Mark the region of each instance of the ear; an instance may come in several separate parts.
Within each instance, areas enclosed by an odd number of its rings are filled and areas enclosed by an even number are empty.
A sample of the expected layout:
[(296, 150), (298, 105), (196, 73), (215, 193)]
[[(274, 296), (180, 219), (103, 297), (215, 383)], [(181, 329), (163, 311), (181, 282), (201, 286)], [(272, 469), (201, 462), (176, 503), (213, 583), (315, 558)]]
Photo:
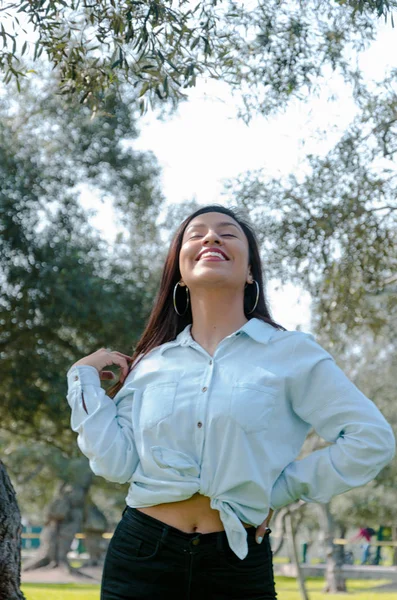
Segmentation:
[(251, 270), (251, 265), (249, 265), (248, 268), (247, 282), (248, 284), (252, 284), (253, 282), (253, 276)]

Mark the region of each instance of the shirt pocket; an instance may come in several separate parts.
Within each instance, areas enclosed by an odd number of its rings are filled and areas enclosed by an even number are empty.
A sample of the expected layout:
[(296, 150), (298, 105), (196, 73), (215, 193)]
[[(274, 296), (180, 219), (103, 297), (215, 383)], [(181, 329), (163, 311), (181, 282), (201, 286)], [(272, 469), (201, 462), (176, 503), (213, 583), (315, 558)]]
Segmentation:
[(160, 382), (147, 385), (143, 391), (141, 400), (140, 425), (142, 429), (150, 429), (155, 426), (161, 421), (170, 416), (173, 412), (176, 393), (178, 382), (174, 381)]
[(231, 418), (247, 433), (265, 432), (268, 429), (271, 416), (275, 407), (277, 398), (277, 390), (270, 385), (265, 385), (248, 382), (238, 382), (233, 385), (232, 390), (230, 408)]

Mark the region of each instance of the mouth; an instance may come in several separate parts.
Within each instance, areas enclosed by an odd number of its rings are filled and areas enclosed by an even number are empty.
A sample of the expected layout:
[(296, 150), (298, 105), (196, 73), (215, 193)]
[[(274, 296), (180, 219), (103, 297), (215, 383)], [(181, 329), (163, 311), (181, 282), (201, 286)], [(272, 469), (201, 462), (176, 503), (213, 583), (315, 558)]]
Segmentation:
[(221, 261), (228, 261), (229, 259), (225, 253), (223, 251), (219, 250), (204, 250), (206, 251), (202, 251), (196, 259), (196, 261), (204, 260)]

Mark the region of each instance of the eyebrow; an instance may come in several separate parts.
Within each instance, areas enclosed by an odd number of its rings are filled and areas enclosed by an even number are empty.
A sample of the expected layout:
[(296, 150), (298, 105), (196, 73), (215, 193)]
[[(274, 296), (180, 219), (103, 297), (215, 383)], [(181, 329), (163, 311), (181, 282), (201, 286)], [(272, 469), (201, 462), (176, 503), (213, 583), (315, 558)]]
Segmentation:
[[(216, 224), (217, 227), (226, 226), (233, 226), (237, 228), (240, 232), (240, 230), (239, 226), (234, 223), (230, 222), (221, 222)], [(187, 229), (187, 230), (201, 227), (205, 227), (208, 226), (204, 223), (196, 223), (198, 224), (190, 225)]]

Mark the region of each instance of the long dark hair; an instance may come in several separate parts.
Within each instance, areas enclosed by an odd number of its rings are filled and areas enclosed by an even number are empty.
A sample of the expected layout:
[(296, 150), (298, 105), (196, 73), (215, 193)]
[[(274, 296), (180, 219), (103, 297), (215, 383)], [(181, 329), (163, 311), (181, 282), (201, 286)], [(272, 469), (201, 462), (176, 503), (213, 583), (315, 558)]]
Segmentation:
[[(259, 297), (257, 305), (254, 311), (250, 313), (255, 302), (257, 292), (255, 285), (249, 285), (245, 287), (244, 300), (244, 312), (247, 319), (258, 318), (278, 329), (283, 330), (286, 329), (272, 319), (265, 296), (263, 284), (262, 267), (257, 240), (252, 227), (237, 209), (232, 209), (216, 204), (205, 206), (197, 210), (185, 219), (178, 228), (171, 243), (165, 262), (161, 279), (159, 290), (146, 326), (132, 356), (130, 370), (138, 363), (136, 359), (140, 356), (139, 361), (154, 348), (174, 339), (187, 325), (192, 323), (192, 316), (190, 303), (185, 314), (179, 316), (175, 311), (173, 304), (173, 295), (174, 287), (181, 278), (179, 267), (179, 255), (185, 230), (192, 219), (201, 214), (212, 212), (222, 213), (231, 217), (240, 225), (246, 236), (249, 247), (249, 261), (253, 278), (259, 284)], [(178, 286), (176, 296), (176, 302), (179, 312), (183, 312), (186, 302), (186, 288)], [(107, 395), (113, 397), (122, 388), (122, 383), (118, 382), (107, 390)]]

